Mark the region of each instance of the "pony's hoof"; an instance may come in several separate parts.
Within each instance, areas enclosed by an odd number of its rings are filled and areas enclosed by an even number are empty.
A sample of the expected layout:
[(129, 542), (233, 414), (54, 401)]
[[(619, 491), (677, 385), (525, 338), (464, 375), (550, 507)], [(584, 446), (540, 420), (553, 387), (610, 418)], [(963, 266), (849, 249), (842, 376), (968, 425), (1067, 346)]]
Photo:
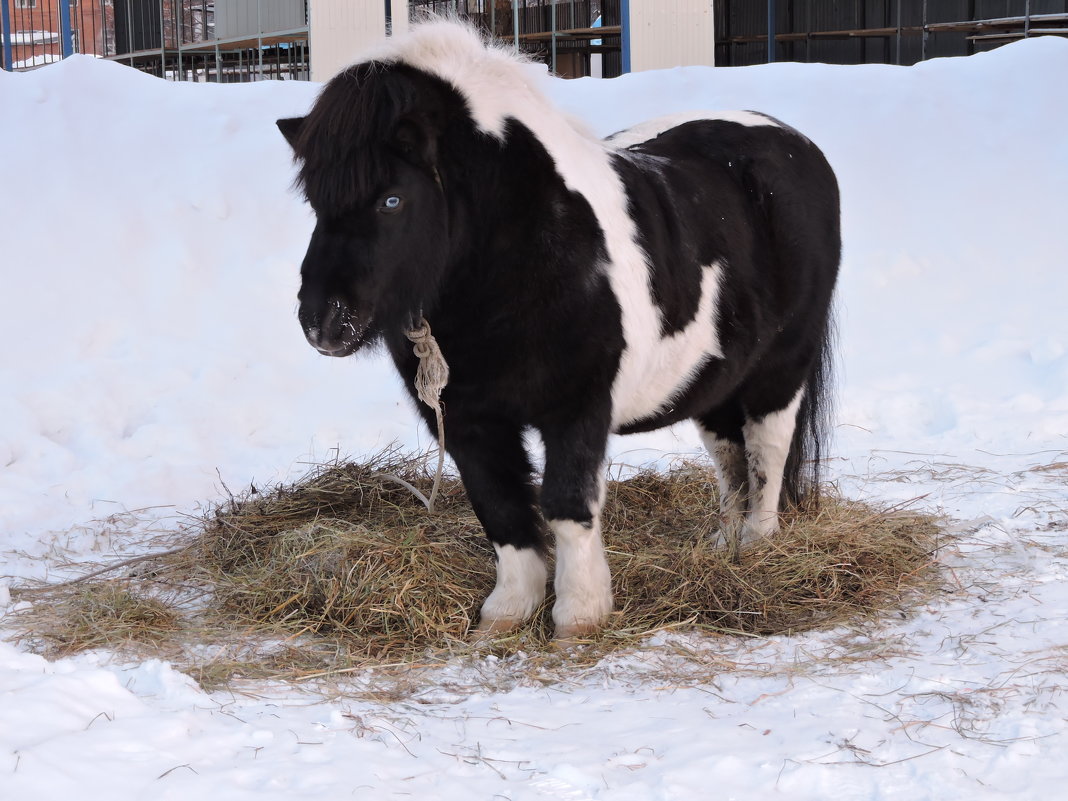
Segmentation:
[(519, 619), (507, 618), (499, 618), (497, 619), (481, 619), (474, 631), (472, 637), (475, 641), (498, 637), (512, 633), (519, 628), (523, 621)]
[(591, 640), (601, 632), (602, 626), (591, 623), (579, 623), (575, 624), (565, 624), (556, 626), (554, 637), (555, 645), (566, 647), (578, 644), (582, 641)]

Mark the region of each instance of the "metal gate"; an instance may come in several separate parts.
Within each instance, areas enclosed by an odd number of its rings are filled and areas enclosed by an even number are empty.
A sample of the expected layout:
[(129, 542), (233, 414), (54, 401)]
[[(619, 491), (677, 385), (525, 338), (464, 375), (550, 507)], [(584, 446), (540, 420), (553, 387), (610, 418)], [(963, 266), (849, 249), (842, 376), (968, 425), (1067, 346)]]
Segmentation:
[(33, 68), (57, 61), (74, 53), (87, 53), (104, 56), (114, 52), (114, 16), (107, 0), (0, 0), (0, 42), (2, 46), (1, 67), (7, 71)]
[(0, 43), (2, 47), (0, 67), (7, 71), (33, 69), (79, 52), (121, 62), (161, 77), (176, 80), (247, 81), (271, 79), (308, 79), (307, 0), (0, 0)]

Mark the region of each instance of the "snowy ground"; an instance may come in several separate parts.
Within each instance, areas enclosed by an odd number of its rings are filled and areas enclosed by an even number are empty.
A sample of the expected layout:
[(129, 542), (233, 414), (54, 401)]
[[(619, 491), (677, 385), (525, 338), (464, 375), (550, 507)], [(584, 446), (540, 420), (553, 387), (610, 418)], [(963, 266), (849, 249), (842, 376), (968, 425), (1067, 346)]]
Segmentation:
[[(355, 678), (345, 695), (327, 700), (297, 687), (265, 685), (209, 695), (165, 663), (117, 664), (104, 653), (50, 662), (0, 641), (0, 799), (14, 799), (363, 798), (642, 799), (1031, 799), (1059, 797), (1068, 774), (1068, 697), (1068, 288), (1063, 238), (1068, 182), (1068, 40), (1051, 37), (1020, 42), (983, 55), (901, 68), (781, 64), (739, 69), (686, 69), (549, 85), (557, 101), (605, 134), (649, 116), (698, 107), (760, 109), (795, 125), (824, 147), (842, 182), (845, 249), (839, 304), (842, 354), (839, 420), (831, 472), (847, 494), (944, 512), (961, 539), (944, 557), (954, 590), (924, 606), (852, 629), (748, 641), (660, 638), (645, 650), (550, 683), (514, 681), (522, 664), (458, 663), (410, 677), (411, 692), (399, 700), (376, 700), (374, 678)], [(116, 65), (77, 57), (30, 74), (0, 74), (0, 198), (0, 533), (0, 610), (12, 607), (6, 587), (26, 578), (65, 575), (62, 564), (120, 552), (139, 525), (163, 526), (221, 490), (291, 478), (306, 462), (374, 450), (395, 441), (412, 448), (429, 444), (383, 359), (323, 360), (304, 344), (293, 314), (298, 270), (312, 219), (290, 190), (290, 156), (272, 121), (305, 111), (318, 87), (295, 83), (220, 86), (168, 84)], [(678, 430), (613, 441), (614, 458), (632, 465), (698, 449), (694, 432)], [(700, 667), (671, 655), (680, 647), (701, 651)]]

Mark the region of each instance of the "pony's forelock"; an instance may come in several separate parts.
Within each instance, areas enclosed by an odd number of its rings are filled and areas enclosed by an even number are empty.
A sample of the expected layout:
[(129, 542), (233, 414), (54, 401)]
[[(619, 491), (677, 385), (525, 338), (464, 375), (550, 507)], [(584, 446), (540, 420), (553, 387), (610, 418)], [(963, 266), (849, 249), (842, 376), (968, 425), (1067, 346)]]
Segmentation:
[(401, 115), (414, 104), (414, 93), (402, 81), (389, 79), (387, 65), (371, 61), (349, 66), (325, 84), (303, 124), (293, 147), (300, 165), (295, 183), (315, 205), (336, 210), (348, 208), (366, 199), (363, 195), (385, 181), (383, 148)]
[[(407, 67), (441, 80), (459, 94), (476, 129), (503, 142), (511, 119), (522, 123), (544, 144), (568, 186), (589, 195), (609, 170), (603, 143), (580, 121), (559, 110), (542, 91), (548, 80), (546, 69), (504, 46), (486, 40), (475, 28), (457, 19), (428, 15), (405, 33), (388, 39), (330, 80), (323, 88), (305, 123), (295, 148), (301, 167), (296, 183), (309, 199), (334, 209), (360, 201), (360, 194), (381, 179), (375, 150), (387, 141), (394, 125), (414, 100), (406, 81), (390, 67)], [(591, 155), (598, 164), (589, 176)]]
[[(425, 19), (413, 25), (408, 33), (388, 39), (381, 46), (365, 54), (366, 60), (388, 63), (402, 63), (436, 76), (450, 84), (465, 100), (475, 123), (481, 130), (499, 139), (503, 138), (508, 119), (513, 118), (525, 123), (528, 117), (549, 114), (564, 117), (545, 97), (543, 88), (548, 77), (546, 68), (507, 46), (488, 39), (472, 26), (455, 18), (427, 15)], [(593, 138), (582, 123), (569, 118), (568, 122), (581, 135)]]

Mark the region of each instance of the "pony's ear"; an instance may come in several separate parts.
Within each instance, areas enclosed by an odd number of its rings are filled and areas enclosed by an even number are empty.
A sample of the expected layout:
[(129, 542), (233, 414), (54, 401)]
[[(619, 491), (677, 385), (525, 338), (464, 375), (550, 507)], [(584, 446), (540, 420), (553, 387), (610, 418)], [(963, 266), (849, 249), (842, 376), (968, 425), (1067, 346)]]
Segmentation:
[(277, 119), (276, 124), (282, 134), (291, 147), (296, 151), (296, 143), (301, 131), (306, 118), (304, 117)]
[(408, 116), (401, 119), (394, 129), (392, 142), (395, 149), (403, 158), (416, 165), (431, 168), (435, 168), (437, 161), (437, 136), (433, 125), (425, 118), (421, 116)]

